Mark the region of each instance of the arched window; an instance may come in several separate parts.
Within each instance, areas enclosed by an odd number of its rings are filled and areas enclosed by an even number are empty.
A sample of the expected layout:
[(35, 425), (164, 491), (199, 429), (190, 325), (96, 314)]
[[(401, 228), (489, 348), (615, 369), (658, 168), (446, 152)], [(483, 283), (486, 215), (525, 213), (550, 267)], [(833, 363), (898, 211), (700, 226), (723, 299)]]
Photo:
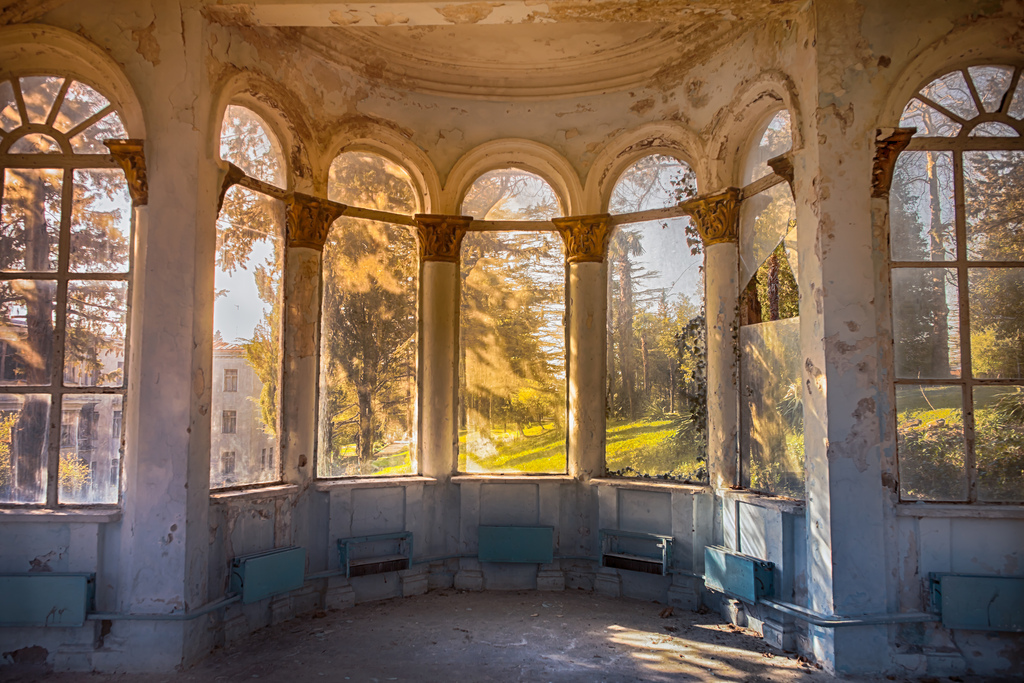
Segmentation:
[[(281, 287), (283, 267), (283, 202), (235, 184), (227, 191), (217, 222), (211, 424), (211, 488), (274, 482), (280, 479), (279, 434), (281, 354)], [(251, 177), (284, 188), (286, 165), (279, 143), (263, 119), (246, 107), (230, 105), (226, 110), (221, 129), (220, 156), (243, 170)]]
[[(416, 472), (416, 360), (418, 248), (412, 231), (405, 226), (342, 216), (332, 225), (323, 254), (323, 296), (321, 334), (318, 477), (409, 474)], [(328, 197), (346, 205), (412, 215), (419, 210), (419, 196), (407, 170), (380, 155), (363, 150), (338, 154), (330, 168)]]
[(916, 128), (915, 136), (896, 162), (890, 196), (890, 248), (899, 470), (902, 499), (913, 500), (1001, 502), (1024, 502), (1024, 168), (1024, 89), (1020, 66), (982, 65), (953, 71), (925, 85), (906, 106), (899, 125)]
[(790, 186), (772, 171), (767, 162), (789, 150), (792, 145), (791, 121), (788, 111), (782, 110), (768, 115), (752, 139), (744, 165), (744, 187), (739, 222), (739, 253), (741, 294), (739, 331), (741, 396), (740, 405), (740, 435), (741, 481), (747, 486), (773, 494), (804, 498), (804, 464), (799, 302), (796, 277), (798, 272), (796, 210)]
[[(567, 466), (565, 419), (566, 411), (564, 264), (561, 239), (553, 232), (472, 232), (463, 238), (461, 256), (461, 283), (459, 393), (459, 472), (504, 472), (565, 473)], [(549, 184), (538, 175), (514, 168), (486, 172), (473, 183), (462, 204), (462, 213), (483, 220), (543, 220), (562, 215), (561, 202)]]
[(84, 83), (59, 76), (42, 75), (0, 81), (0, 172), (3, 178), (0, 200), (0, 388), (0, 503), (60, 504), (118, 503), (123, 438), (122, 421), (126, 390), (129, 285), (131, 280), (132, 210), (126, 179), (101, 141), (127, 138), (119, 113), (103, 95)]
[[(663, 476), (692, 481), (706, 481), (706, 406), (703, 255), (700, 241), (689, 217), (622, 225), (611, 236), (607, 257), (608, 271), (606, 426), (606, 468), (610, 474), (628, 476)], [(608, 211), (621, 214), (673, 206), (697, 194), (695, 173), (686, 163), (668, 155), (648, 155), (625, 169), (613, 189)]]

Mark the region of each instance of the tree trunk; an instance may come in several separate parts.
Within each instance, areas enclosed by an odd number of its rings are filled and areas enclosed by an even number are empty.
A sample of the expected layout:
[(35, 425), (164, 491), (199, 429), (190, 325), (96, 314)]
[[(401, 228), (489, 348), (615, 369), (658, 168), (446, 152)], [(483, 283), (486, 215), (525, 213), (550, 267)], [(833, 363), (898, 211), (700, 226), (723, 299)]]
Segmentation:
[(632, 298), (632, 288), (631, 265), (628, 258), (624, 256), (617, 263), (619, 278), (619, 284), (620, 294), (617, 321), (619, 336), (621, 381), (624, 407), (626, 414), (631, 421), (637, 418), (636, 392), (636, 372), (634, 367), (632, 355), (633, 343), (633, 326), (634, 308)]
[[(950, 372), (949, 361), (949, 332), (948, 327), (949, 307), (947, 302), (943, 270), (935, 269), (930, 283), (933, 299), (936, 303), (932, 323), (932, 353), (931, 366), (934, 378), (948, 376)], [(929, 242), (930, 257), (932, 261), (943, 261), (945, 248), (939, 196), (940, 187), (934, 154), (928, 154), (927, 168), (930, 196), (930, 215)]]
[(767, 262), (768, 267), (767, 274), (767, 292), (769, 307), (770, 321), (776, 321), (780, 319), (779, 302), (779, 265), (778, 250), (772, 252)]

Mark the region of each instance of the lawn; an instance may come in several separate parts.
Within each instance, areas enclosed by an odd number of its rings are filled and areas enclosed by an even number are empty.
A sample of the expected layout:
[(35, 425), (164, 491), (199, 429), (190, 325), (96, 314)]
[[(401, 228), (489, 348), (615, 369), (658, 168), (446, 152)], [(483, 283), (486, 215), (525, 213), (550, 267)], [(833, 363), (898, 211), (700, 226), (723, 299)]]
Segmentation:
[(524, 428), (523, 433), (513, 430), (491, 429), (489, 438), (476, 436), (467, 443), (467, 430), (459, 430), (459, 472), (486, 472), (509, 473), (514, 472), (537, 473), (565, 473), (567, 466), (566, 444), (564, 427), (549, 423)]
[(701, 464), (698, 460), (700, 435), (694, 430), (684, 438), (678, 439), (673, 438), (678, 428), (677, 422), (669, 419), (656, 420), (638, 420), (634, 421), (610, 420), (606, 432), (606, 466), (609, 471), (620, 471), (628, 467), (638, 473), (653, 476), (668, 474), (676, 477), (697, 479)]

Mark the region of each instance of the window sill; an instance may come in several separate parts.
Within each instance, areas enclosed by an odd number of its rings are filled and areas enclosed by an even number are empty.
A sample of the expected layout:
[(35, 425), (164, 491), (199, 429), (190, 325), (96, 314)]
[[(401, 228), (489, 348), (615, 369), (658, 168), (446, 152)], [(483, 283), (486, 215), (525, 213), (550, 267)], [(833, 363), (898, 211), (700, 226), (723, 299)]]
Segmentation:
[(210, 491), (210, 503), (220, 503), (261, 498), (273, 498), (286, 496), (298, 492), (301, 487), (293, 484), (274, 484), (252, 488), (214, 491)]
[(668, 491), (680, 491), (692, 493), (703, 493), (710, 492), (710, 488), (706, 485), (696, 484), (666, 480), (619, 477), (592, 478), (589, 482), (591, 486), (606, 486), (637, 490)]
[(805, 511), (805, 501), (792, 498), (782, 497), (744, 489), (740, 490), (727, 489), (720, 492), (723, 498), (736, 500), (760, 507), (777, 510), (786, 513), (803, 515)]
[(429, 485), (437, 483), (435, 478), (416, 475), (409, 475), (405, 476), (376, 477), (365, 477), (316, 481), (315, 490), (326, 492), (337, 489), (368, 488), (383, 488), (419, 484)]
[(1009, 504), (1004, 505), (929, 503), (924, 502), (899, 503), (896, 507), (896, 515), (902, 517), (931, 518), (1007, 518), (1024, 519), (1024, 506)]
[(32, 523), (107, 523), (120, 521), (122, 517), (122, 509), (30, 509), (2, 508), (0, 512), (0, 522), (5, 523), (27, 522)]
[(485, 483), (550, 483), (554, 482), (565, 483), (577, 481), (573, 476), (561, 474), (539, 474), (533, 475), (511, 474), (461, 474), (452, 476), (451, 481), (456, 484), (480, 482)]

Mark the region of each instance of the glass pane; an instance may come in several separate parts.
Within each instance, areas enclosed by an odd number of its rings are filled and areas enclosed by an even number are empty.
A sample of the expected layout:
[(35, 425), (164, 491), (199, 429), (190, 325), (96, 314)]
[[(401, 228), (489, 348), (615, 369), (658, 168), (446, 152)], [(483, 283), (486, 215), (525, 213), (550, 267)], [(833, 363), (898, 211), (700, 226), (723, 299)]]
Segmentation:
[(969, 137), (1018, 137), (1017, 131), (1007, 124), (992, 121), (979, 124), (969, 133)]
[(915, 137), (925, 136), (934, 137), (955, 137), (960, 131), (962, 126), (938, 111), (915, 98), (910, 101), (904, 111), (900, 121), (900, 127), (911, 127), (916, 128)]
[(966, 121), (976, 117), (979, 113), (962, 72), (955, 71), (938, 78), (921, 90), (922, 94)]
[(56, 281), (44, 280), (0, 280), (0, 385), (17, 385), (46, 386), (51, 383), (51, 361), (53, 353)]
[(128, 135), (118, 114), (112, 111), (84, 131), (71, 138), (70, 142), (74, 153), (83, 154), (109, 154), (109, 149), (103, 144), (103, 140), (112, 139), (126, 139)]
[(694, 373), (703, 373), (703, 279), (701, 273), (702, 253), (692, 254), (688, 220), (677, 219), (631, 225), (617, 229), (610, 242), (608, 260), (609, 290), (607, 318), (607, 389), (606, 466), (611, 474), (631, 476), (664, 476), (701, 482), (706, 476), (705, 387), (694, 378)]
[(45, 501), (45, 484), (47, 476), (46, 459), (49, 429), (50, 396), (46, 395), (22, 394), (0, 394), (0, 503), (41, 503)]
[(972, 368), (975, 378), (1024, 379), (1024, 268), (973, 268), (968, 271)]
[(58, 142), (51, 136), (39, 133), (30, 133), (15, 141), (9, 149), (9, 153), (14, 154), (60, 154), (61, 150)]
[(71, 223), (71, 246), (69, 264), (70, 271), (85, 273), (123, 273), (128, 271), (132, 207), (126, 179), (122, 171), (114, 169), (75, 170)]
[(1017, 119), (1024, 119), (1024, 78), (1019, 78), (1010, 107), (1008, 111), (1009, 115)]
[(799, 315), (799, 294), (795, 274), (791, 267), (792, 260), (788, 257), (792, 250), (781, 242), (758, 269), (741, 294), (740, 305), (740, 324), (745, 325), (791, 318)]
[(1002, 104), (1003, 97), (1009, 87), (1013, 73), (1013, 68), (1004, 66), (974, 66), (967, 69), (982, 102), (984, 109), (988, 112), (997, 112)]
[(670, 156), (662, 155), (651, 155), (641, 159), (633, 164), (622, 174), (614, 187), (610, 201), (609, 212), (614, 214), (629, 213), (673, 206), (696, 195), (696, 174), (688, 165)]
[(332, 163), (329, 174), (328, 195), (330, 199), (347, 205), (406, 214), (416, 213), (418, 205), (417, 193), (407, 170), (384, 157), (367, 152), (347, 152), (337, 156)]
[(480, 176), (473, 184), (463, 201), (462, 214), (483, 220), (546, 220), (563, 214), (559, 200), (547, 181), (535, 174), (515, 168), (491, 171)]
[(97, 504), (118, 502), (123, 407), (121, 395), (83, 394), (66, 394), (62, 397), (58, 501), (64, 504)]
[(740, 207), (740, 233), (739, 238), (741, 282), (745, 284), (785, 238), (796, 226), (796, 207), (788, 183), (780, 183), (765, 191), (744, 200)]
[(58, 236), (61, 218), (61, 200), (63, 172), (52, 169), (5, 169), (2, 208), (0, 212), (0, 271), (52, 271), (57, 269)]
[[(213, 395), (212, 400), (211, 485), (215, 487), (276, 481), (279, 477), (278, 436), (281, 301), (280, 292), (283, 252), (281, 233), (284, 206), (279, 201), (234, 185), (227, 193), (217, 224), (217, 248), (215, 273)], [(237, 389), (233, 392), (224, 392), (223, 379), (226, 369), (237, 369)], [(236, 428), (226, 432), (221, 418), (228, 410), (236, 414)], [(223, 454), (231, 452), (233, 456), (226, 460)], [(232, 462), (230, 469), (223, 463)]]
[(43, 76), (41, 77), (24, 77), (20, 79), (20, 86), (30, 123), (45, 123), (52, 108), (64, 79), (61, 77)]
[(552, 233), (469, 233), (463, 241), (461, 263), (459, 470), (465, 472), (507, 472), (564, 473), (567, 465), (565, 442), (566, 384), (564, 334), (564, 266), (560, 239)]
[(323, 297), (318, 476), (409, 474), (415, 471), (416, 322), (418, 261), (416, 240), (405, 226), (342, 218), (334, 224), (324, 251), (324, 293)]
[(777, 495), (804, 499), (804, 455), (801, 362), (799, 318), (740, 327), (742, 393), (741, 404), (741, 450), (749, 467), (750, 487)]
[(17, 105), (12, 85), (10, 81), (0, 82), (0, 129), (8, 132), (21, 125), (21, 117)]
[(73, 82), (69, 87), (62, 104), (53, 124), (56, 129), (66, 133), (109, 105), (109, 101), (95, 90), (80, 82)]
[(915, 151), (901, 153), (896, 162), (890, 194), (890, 242), (893, 261), (939, 261), (956, 259), (955, 209), (952, 153)]
[(748, 184), (773, 172), (767, 164), (768, 160), (787, 152), (792, 146), (791, 118), (788, 110), (781, 110), (772, 117), (762, 130), (760, 137), (756, 138), (757, 146), (751, 148), (745, 163), (744, 176), (744, 184)]
[(220, 154), (221, 158), (234, 164), (243, 170), (249, 176), (282, 188), (286, 185), (284, 177), (285, 161), (280, 143), (263, 119), (247, 108), (230, 104), (226, 109), (221, 131), (220, 146)]
[(900, 378), (939, 379), (958, 377), (960, 373), (959, 318), (959, 301), (955, 269), (925, 268), (896, 268), (891, 271), (892, 284), (894, 343), (896, 376)]
[(916, 386), (900, 385), (896, 387), (897, 427), (897, 442), (901, 496), (905, 500), (962, 501), (967, 500), (967, 478), (964, 457), (962, 390), (959, 386)]
[(975, 460), (978, 471), (978, 500), (990, 502), (1024, 502), (1024, 387), (1016, 386), (976, 387), (973, 395), (976, 436), (975, 441)]
[(122, 281), (70, 281), (68, 285), (64, 378), (65, 386), (85, 386), (116, 387), (124, 385), (124, 353), (127, 313), (127, 283)]
[(1024, 216), (1019, 207), (1024, 197), (1024, 179), (1021, 175), (1021, 170), (1024, 166), (1024, 152), (1017, 151), (965, 152), (963, 156), (965, 203), (969, 259), (976, 260), (1003, 261), (1024, 261)]

